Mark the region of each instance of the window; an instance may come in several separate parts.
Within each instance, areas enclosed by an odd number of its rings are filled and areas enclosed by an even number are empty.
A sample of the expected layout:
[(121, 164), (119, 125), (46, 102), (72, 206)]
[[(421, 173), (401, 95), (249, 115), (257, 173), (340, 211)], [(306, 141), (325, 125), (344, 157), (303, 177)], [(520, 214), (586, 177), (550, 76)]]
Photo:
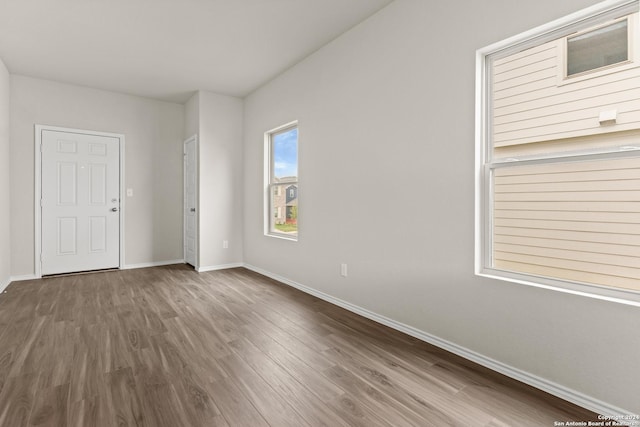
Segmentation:
[(274, 215), (266, 215), (265, 228), (265, 234), (297, 241), (298, 233), (298, 132), (297, 122), (293, 122), (270, 131), (265, 134), (265, 172), (266, 191), (265, 206), (266, 212), (274, 212)]
[[(640, 72), (629, 37), (638, 19), (638, 1), (620, 1), (601, 4), (478, 51), (477, 89), (476, 273), (483, 276), (626, 303), (640, 306), (640, 113), (635, 106), (640, 105), (640, 93), (631, 95)], [(599, 71), (568, 85), (558, 82), (556, 75), (575, 76), (595, 70)]]
[(625, 18), (621, 20), (595, 29), (591, 29), (573, 36), (567, 37), (566, 41), (567, 63), (566, 75), (571, 76), (582, 73), (625, 62), (629, 59), (629, 30), (628, 19)]

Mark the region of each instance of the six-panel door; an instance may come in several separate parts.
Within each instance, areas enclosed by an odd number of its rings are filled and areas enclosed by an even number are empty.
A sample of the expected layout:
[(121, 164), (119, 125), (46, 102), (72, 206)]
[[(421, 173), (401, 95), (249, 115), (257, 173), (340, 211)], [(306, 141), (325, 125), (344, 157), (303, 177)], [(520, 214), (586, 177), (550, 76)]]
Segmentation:
[(48, 130), (42, 130), (42, 251), (41, 270), (44, 275), (113, 268), (119, 267), (120, 203), (119, 139), (113, 137), (101, 136)]

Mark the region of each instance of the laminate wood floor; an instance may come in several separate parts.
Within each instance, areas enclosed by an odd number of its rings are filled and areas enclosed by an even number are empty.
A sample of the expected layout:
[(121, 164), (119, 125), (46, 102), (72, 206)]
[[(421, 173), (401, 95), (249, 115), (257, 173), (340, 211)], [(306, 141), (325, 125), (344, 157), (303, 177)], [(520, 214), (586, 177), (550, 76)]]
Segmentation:
[(0, 297), (0, 426), (248, 426), (474, 426), (552, 426), (555, 421), (595, 420), (596, 415), (413, 338), (380, 325), (243, 268), (198, 274), (183, 264), (163, 267), (60, 277), (11, 284)]

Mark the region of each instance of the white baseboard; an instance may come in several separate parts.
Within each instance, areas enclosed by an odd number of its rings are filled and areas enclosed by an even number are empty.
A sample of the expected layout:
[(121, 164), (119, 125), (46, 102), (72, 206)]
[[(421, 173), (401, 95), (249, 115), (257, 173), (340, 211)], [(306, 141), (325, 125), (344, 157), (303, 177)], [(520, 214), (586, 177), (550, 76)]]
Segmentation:
[(30, 275), (10, 276), (7, 280), (3, 281), (0, 282), (0, 293), (4, 292), (8, 285), (14, 282), (38, 279), (37, 275), (31, 274)]
[[(183, 264), (185, 260), (181, 259), (173, 260), (151, 262), (145, 263), (131, 264), (127, 264), (121, 267), (122, 270), (134, 269), (160, 266), (178, 264)], [(33, 274), (28, 275), (13, 276), (9, 277), (11, 282), (16, 281), (33, 280), (42, 278)]]
[(7, 287), (12, 281), (12, 279), (11, 278), (7, 278), (7, 279), (0, 281), (0, 293), (4, 292), (4, 291)]
[(632, 413), (622, 409), (553, 382), (508, 365), (451, 342), (410, 326), (373, 312), (283, 277), (249, 264), (244, 264), (245, 268), (283, 283), (369, 319), (443, 349), (495, 371), (599, 414), (610, 416), (615, 420), (621, 420), (615, 416), (628, 416)]
[(184, 264), (184, 259), (179, 259), (177, 260), (172, 260), (152, 262), (145, 263), (131, 264), (127, 264), (121, 267), (122, 270), (135, 269), (161, 266), (177, 264)]
[(196, 271), (200, 273), (203, 272), (213, 271), (227, 269), (236, 268), (245, 266), (245, 264), (241, 263), (234, 263), (226, 264), (211, 266), (198, 267)]
[(10, 282), (18, 281), (33, 280), (41, 278), (39, 277), (34, 274), (30, 274), (26, 275), (12, 276), (10, 278)]

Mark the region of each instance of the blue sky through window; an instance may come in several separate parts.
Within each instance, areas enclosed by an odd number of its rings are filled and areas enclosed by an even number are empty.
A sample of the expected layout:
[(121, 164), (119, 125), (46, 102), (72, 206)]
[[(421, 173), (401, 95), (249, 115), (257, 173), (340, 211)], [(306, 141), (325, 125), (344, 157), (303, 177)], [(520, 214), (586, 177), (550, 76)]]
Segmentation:
[(297, 177), (298, 172), (297, 161), (298, 131), (297, 127), (287, 131), (273, 135), (273, 140), (274, 174), (275, 178), (292, 177)]

